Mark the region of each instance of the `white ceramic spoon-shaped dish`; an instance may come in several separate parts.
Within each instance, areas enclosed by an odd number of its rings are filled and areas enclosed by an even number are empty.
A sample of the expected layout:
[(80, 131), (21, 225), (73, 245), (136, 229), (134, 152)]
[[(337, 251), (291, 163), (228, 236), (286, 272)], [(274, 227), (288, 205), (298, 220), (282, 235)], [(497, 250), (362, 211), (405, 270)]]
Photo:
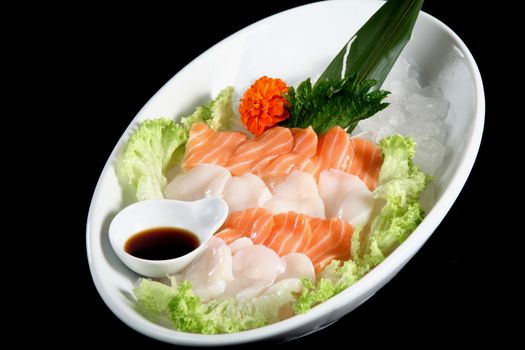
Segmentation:
[[(222, 226), (228, 215), (228, 204), (220, 198), (205, 198), (197, 201), (182, 201), (165, 199), (142, 201), (133, 204), (120, 211), (114, 218), (109, 227), (109, 238), (113, 249), (122, 262), (132, 270), (146, 277), (160, 278), (178, 273), (188, 265), (204, 248), (207, 242), (216, 231)], [(182, 256), (164, 260), (151, 260), (138, 258), (128, 253), (125, 249), (126, 242), (137, 233), (160, 227), (167, 227), (184, 229), (195, 235), (200, 245), (190, 252)]]

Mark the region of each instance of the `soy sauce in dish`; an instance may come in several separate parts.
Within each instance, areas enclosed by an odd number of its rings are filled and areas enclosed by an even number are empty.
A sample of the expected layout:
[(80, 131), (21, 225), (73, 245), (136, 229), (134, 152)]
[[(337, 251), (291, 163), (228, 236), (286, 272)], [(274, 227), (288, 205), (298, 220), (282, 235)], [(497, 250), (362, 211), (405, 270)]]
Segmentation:
[(138, 258), (150, 260), (162, 260), (178, 258), (189, 253), (198, 247), (200, 243), (196, 235), (187, 230), (175, 227), (156, 227), (139, 232), (130, 237), (125, 243), (124, 250), (129, 254)]

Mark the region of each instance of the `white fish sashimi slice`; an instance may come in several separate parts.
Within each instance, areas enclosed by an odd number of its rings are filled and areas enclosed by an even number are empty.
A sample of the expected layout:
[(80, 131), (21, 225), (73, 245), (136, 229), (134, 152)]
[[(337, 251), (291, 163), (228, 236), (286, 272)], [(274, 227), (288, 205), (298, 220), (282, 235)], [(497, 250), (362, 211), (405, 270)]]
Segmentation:
[(232, 177), (226, 182), (223, 193), (223, 199), (228, 203), (230, 211), (231, 212), (244, 210), (250, 208), (261, 207), (268, 200), (272, 197), (271, 192), (261, 178), (251, 173), (247, 173), (243, 175)]
[(198, 200), (204, 198), (221, 196), (223, 192), (225, 184), (231, 177), (230, 172), (223, 167), (212, 164), (199, 164), (186, 173), (181, 174), (176, 177), (168, 184), (164, 190), (165, 198), (188, 201)]
[(242, 237), (229, 244), (232, 254), (236, 254), (239, 250), (245, 247), (248, 247), (253, 246), (253, 242), (250, 238), (246, 237)]
[(228, 285), (223, 295), (225, 297), (233, 296), (240, 301), (244, 301), (257, 296), (264, 292), (268, 287), (272, 286), (277, 276), (283, 273), (285, 269), (285, 265), (274, 251), (262, 245), (245, 246), (238, 250), (233, 257), (233, 271), (234, 279)]
[(282, 213), (290, 211), (308, 215), (315, 218), (325, 219), (325, 211), (323, 202), (320, 196), (316, 182), (312, 175), (302, 171), (295, 170), (282, 182), (275, 186), (273, 193), (273, 197), (262, 206), (274, 214)]
[(315, 273), (311, 260), (305, 255), (301, 253), (292, 253), (280, 258), (273, 250), (261, 245), (254, 245), (251, 239), (244, 237), (237, 240), (228, 245), (220, 238), (212, 237), (204, 250), (182, 273), (176, 276), (176, 280), (186, 280), (192, 283), (193, 292), (205, 302), (214, 299), (233, 297), (240, 301), (245, 301), (265, 295), (272, 295), (283, 290), (290, 292), (299, 292), (303, 289), (299, 278), (307, 277), (315, 280)]
[(306, 255), (301, 253), (292, 253), (281, 257), (281, 259), (285, 266), (284, 272), (277, 277), (275, 283), (286, 280), (296, 278), (309, 278), (315, 281), (316, 277), (314, 268), (310, 258)]
[(329, 169), (321, 172), (319, 179), (319, 187), (320, 195), (324, 203), (326, 217), (337, 217), (346, 220), (355, 228), (364, 226), (370, 221), (374, 206), (375, 201), (372, 193), (360, 178), (351, 174), (335, 169)]
[(232, 267), (232, 255), (230, 247), (222, 239), (215, 237), (211, 237), (202, 253), (185, 269), (182, 274), (176, 276), (177, 280), (186, 280), (191, 281), (193, 292), (204, 301), (208, 301), (222, 296), (229, 282), (234, 279)]

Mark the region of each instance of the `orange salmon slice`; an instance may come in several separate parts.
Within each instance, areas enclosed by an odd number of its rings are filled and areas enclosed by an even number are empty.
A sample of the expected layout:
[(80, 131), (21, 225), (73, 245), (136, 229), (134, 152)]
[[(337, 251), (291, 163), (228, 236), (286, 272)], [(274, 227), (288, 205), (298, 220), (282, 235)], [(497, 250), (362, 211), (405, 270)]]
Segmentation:
[(231, 213), (228, 217), (222, 228), (223, 230), (216, 235), (225, 240), (228, 244), (241, 237), (246, 237), (251, 238), (254, 244), (261, 244), (270, 236), (274, 222), (272, 214), (264, 208), (250, 208), (245, 210)]
[(228, 244), (229, 244), (240, 238), (244, 237), (244, 236), (240, 231), (233, 228), (226, 228), (222, 229), (217, 233), (214, 235), (222, 239)]
[(349, 162), (348, 151), (349, 137), (345, 130), (338, 126), (329, 129), (327, 133), (322, 136), (323, 138), (322, 146), (319, 152), (319, 168), (318, 173), (319, 173), (327, 169), (333, 169), (344, 170)]
[(270, 235), (263, 244), (274, 251), (280, 256), (295, 252), (304, 252), (311, 242), (312, 237), (312, 233), (308, 216), (292, 212), (291, 212), (274, 215), (274, 224)]
[(217, 132), (210, 128), (204, 123), (195, 123), (190, 130), (190, 135), (187, 141), (185, 155), (181, 165), (183, 169), (188, 170), (197, 165), (205, 163), (224, 166), (229, 158), (234, 153), (238, 146), (247, 140), (247, 136), (239, 132)]
[(337, 126), (330, 129), (318, 138), (317, 154), (304, 163), (301, 170), (308, 172), (318, 179), (320, 173), (324, 170), (334, 168), (332, 169), (344, 170), (347, 166), (349, 160), (348, 153), (349, 138), (347, 133), (340, 127)]
[(350, 139), (348, 154), (351, 154), (350, 160), (344, 170), (349, 173), (360, 177), (370, 190), (374, 190), (377, 185), (379, 174), (383, 161), (381, 151), (379, 147), (371, 141), (356, 137)]
[(326, 133), (318, 137), (317, 154), (306, 160), (301, 166), (301, 170), (305, 171), (313, 175), (317, 180), (322, 170), (333, 169), (341, 170), (360, 177), (370, 190), (374, 190), (377, 185), (379, 173), (383, 161), (380, 149), (377, 145), (368, 140), (356, 137), (350, 139), (346, 132), (337, 126), (332, 128)]
[(350, 250), (353, 231), (352, 226), (344, 220), (338, 218), (324, 219), (311, 218), (305, 215), (291, 212), (274, 215), (262, 208), (252, 208), (232, 213), (216, 236), (223, 239), (228, 245), (241, 237), (248, 237), (256, 244), (262, 244), (273, 250), (280, 256), (296, 252), (306, 254), (311, 260), (316, 272), (319, 272), (334, 259), (345, 261), (350, 259)]
[(353, 230), (349, 223), (339, 218), (323, 219), (311, 218), (310, 222), (312, 233), (312, 238), (311, 243), (306, 250), (305, 254), (310, 257), (317, 273), (320, 271), (334, 259), (341, 260), (350, 260), (350, 254), (351, 241)]
[(293, 145), (291, 150), (289, 153), (280, 155), (273, 160), (257, 174), (266, 181), (270, 182), (274, 179), (278, 179), (283, 177), (295, 169), (301, 169), (308, 160), (316, 154), (318, 139), (316, 134), (312, 127), (305, 128), (307, 129), (295, 128), (290, 129), (293, 139)]
[(233, 153), (227, 157), (228, 159), (225, 166), (233, 175), (242, 175), (246, 173), (252, 173), (256, 174), (273, 160), (279, 156), (290, 152), (294, 143), (294, 139), (290, 129), (282, 127), (273, 127), (254, 139), (250, 139), (239, 145)]

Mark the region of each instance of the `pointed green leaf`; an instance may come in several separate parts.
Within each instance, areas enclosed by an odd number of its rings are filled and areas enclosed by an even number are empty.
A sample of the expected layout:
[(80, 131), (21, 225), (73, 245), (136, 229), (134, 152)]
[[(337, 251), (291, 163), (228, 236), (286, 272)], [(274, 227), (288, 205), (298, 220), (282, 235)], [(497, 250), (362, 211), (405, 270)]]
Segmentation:
[(389, 0), (371, 17), (347, 43), (322, 74), (318, 81), (330, 79), (340, 79), (350, 76), (356, 76), (356, 84), (368, 80), (374, 80), (378, 83), (372, 88), (377, 90), (381, 86), (409, 39), (424, 0)]

